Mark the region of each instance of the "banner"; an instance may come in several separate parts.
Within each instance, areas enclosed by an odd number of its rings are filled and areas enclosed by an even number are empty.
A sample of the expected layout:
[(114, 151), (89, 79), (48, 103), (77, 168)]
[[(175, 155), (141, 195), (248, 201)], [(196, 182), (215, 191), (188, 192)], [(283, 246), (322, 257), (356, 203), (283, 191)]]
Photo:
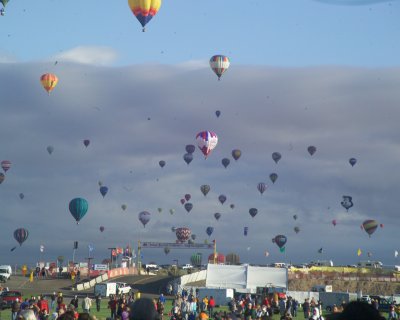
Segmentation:
[(183, 248), (192, 249), (214, 249), (214, 244), (210, 244), (192, 243), (172, 243), (152, 242), (141, 242), (141, 247), (144, 248), (162, 248), (166, 247), (173, 248), (180, 248), (185, 249)]

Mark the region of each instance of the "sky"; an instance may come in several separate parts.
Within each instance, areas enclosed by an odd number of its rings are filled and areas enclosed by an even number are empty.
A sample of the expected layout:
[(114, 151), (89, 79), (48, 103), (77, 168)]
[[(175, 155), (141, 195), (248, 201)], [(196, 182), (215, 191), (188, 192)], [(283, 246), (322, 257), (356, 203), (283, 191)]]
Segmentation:
[[(0, 69), (1, 93), (0, 160), (10, 160), (13, 164), (0, 188), (0, 201), (3, 213), (0, 228), (0, 264), (33, 264), (38, 260), (54, 261), (60, 254), (71, 260), (73, 241), (80, 243), (74, 260), (83, 261), (88, 255), (87, 245), (93, 244), (95, 263), (109, 257), (109, 247), (132, 245), (136, 248), (138, 241), (174, 242), (176, 238), (171, 227), (189, 226), (199, 243), (216, 240), (218, 253), (238, 253), (242, 262), (260, 264), (279, 262), (303, 263), (313, 260), (333, 260), (334, 264), (354, 264), (360, 260), (379, 260), (388, 265), (399, 264), (393, 252), (400, 249), (397, 244), (400, 137), (398, 126), (400, 98), (400, 45), (398, 41), (400, 1), (313, 0), (247, 1), (244, 9), (241, 1), (164, 1), (160, 10), (144, 32), (125, 1), (114, 1), (103, 6), (92, 0), (76, 2), (43, 0), (38, 2), (10, 0), (0, 21)], [(196, 144), (195, 135), (204, 129), (218, 134), (218, 145), (206, 160), (198, 149), (188, 166), (182, 158), (187, 144)], [(189, 262), (195, 251), (171, 249), (168, 255), (157, 248), (142, 251), (144, 262), (171, 263), (178, 258), (180, 264)], [(219, 82), (209, 67), (209, 59), (215, 53), (229, 56), (231, 65)], [(78, 226), (68, 210), (70, 200), (77, 197), (88, 199), (89, 210)], [(45, 72), (55, 73), (60, 80), (49, 96), (38, 80)], [(13, 238), (13, 231), (20, 227), (29, 229), (29, 237), (20, 248)], [(377, 220), (381, 225), (371, 237), (359, 227), (367, 219)], [(282, 254), (271, 239), (280, 234), (287, 236), (286, 251)], [(191, 194), (192, 211), (188, 214), (180, 203), (186, 193)], [(353, 196), (354, 206), (347, 212), (341, 205), (343, 195)], [(138, 219), (140, 211), (151, 212), (151, 220), (144, 228)], [(99, 181), (110, 189), (103, 199), (99, 191)], [(202, 184), (209, 184), (212, 190), (204, 197), (200, 190)], [(232, 149), (241, 149), (242, 155), (236, 162), (231, 155)], [(269, 186), (262, 196), (256, 188), (261, 181)], [(271, 157), (272, 152), (280, 152), (283, 158), (276, 164)], [(231, 164), (225, 169), (220, 162), (227, 156)], [(273, 172), (279, 175), (274, 185), (268, 177)], [(222, 206), (217, 199), (222, 193), (228, 200)], [(312, 157), (307, 151), (309, 145), (318, 149)], [(258, 214), (252, 219), (249, 208), (258, 208)], [(210, 238), (205, 231), (209, 225), (215, 229)], [(348, 162), (354, 156), (358, 163), (352, 167)], [(83, 145), (83, 139), (91, 139), (88, 148)], [(217, 212), (222, 215), (218, 222), (213, 216)], [(250, 228), (247, 237), (243, 233), (243, 227)], [(159, 167), (159, 160), (167, 162), (164, 168)], [(49, 146), (54, 148), (52, 155), (45, 150)], [(204, 258), (212, 252), (203, 250)], [(40, 244), (46, 248), (40, 253)]]

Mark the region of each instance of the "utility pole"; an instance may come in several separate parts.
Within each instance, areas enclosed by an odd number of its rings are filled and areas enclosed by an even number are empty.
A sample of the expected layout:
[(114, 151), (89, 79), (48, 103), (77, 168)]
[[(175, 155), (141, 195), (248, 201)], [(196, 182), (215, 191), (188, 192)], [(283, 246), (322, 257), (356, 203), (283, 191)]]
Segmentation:
[(90, 280), (90, 273), (91, 265), (91, 261), (95, 258), (93, 257), (88, 256), (90, 257), (86, 258), (86, 259), (88, 262), (88, 277)]
[(113, 253), (112, 255), (114, 249), (115, 251), (116, 249), (116, 247), (111, 247), (113, 248), (108, 248), (109, 251), (110, 249), (111, 263), (111, 267), (112, 269), (113, 259), (114, 261), (113, 257)]
[(141, 272), (141, 247), (140, 240), (138, 240), (138, 244), (137, 257), (137, 263), (138, 273), (140, 276)]

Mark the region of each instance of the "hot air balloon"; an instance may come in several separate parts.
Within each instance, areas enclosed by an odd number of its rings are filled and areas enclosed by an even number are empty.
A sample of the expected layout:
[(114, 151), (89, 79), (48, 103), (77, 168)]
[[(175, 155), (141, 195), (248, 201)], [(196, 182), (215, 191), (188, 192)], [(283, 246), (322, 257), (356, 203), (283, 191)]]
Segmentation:
[(166, 162), (162, 160), (160, 161), (159, 162), (159, 166), (162, 168), (165, 166)]
[(230, 208), (233, 209), (235, 208), (235, 205), (234, 204), (230, 204)]
[(262, 182), (260, 182), (259, 184), (258, 182), (257, 188), (261, 195), (262, 194), (263, 194), (267, 188), (266, 184)]
[(157, 208), (157, 210), (160, 214), (162, 212), (162, 208)]
[(221, 161), (222, 164), (226, 169), (230, 163), (230, 160), (227, 158), (223, 158)]
[(46, 148), (48, 153), (51, 155), (53, 153), (54, 149), (54, 147), (53, 146), (49, 146)]
[(253, 208), (249, 209), (249, 212), (252, 218), (253, 218), (257, 215), (258, 211), (256, 208)]
[(286, 236), (282, 235), (276, 235), (278, 236), (274, 236), (276, 237), (272, 239), (272, 242), (276, 244), (281, 250), (281, 252), (284, 252), (284, 247), (287, 241), (287, 240)]
[(183, 197), (181, 200), (180, 198), (180, 202), (183, 206), (184, 205), (186, 201)]
[(210, 186), (208, 185), (201, 185), (200, 189), (204, 196), (206, 196), (210, 190)]
[(143, 29), (141, 30), (145, 33), (145, 27), (148, 22), (156, 15), (159, 10), (161, 6), (162, 1), (160, 0), (128, 0), (128, 3), (130, 8), (132, 12), (141, 24)]
[(168, 247), (164, 247), (164, 252), (167, 256), (169, 254), (170, 250), (170, 248)]
[(294, 230), (296, 234), (300, 232), (300, 229), (297, 225), (296, 227), (295, 225)]
[(21, 193), (20, 192), (19, 197), (21, 200), (24, 199), (24, 195), (25, 194)]
[(381, 223), (380, 226), (382, 229), (384, 226), (384, 224)]
[(219, 202), (223, 205), (227, 199), (228, 198), (224, 195), (220, 195), (218, 198)]
[(209, 263), (214, 263), (214, 260), (216, 264), (224, 264), (225, 262), (225, 257), (222, 253), (218, 253), (214, 255), (214, 253), (213, 253), (209, 255), (208, 260)]
[(276, 162), (274, 163), (278, 163), (281, 158), (281, 154), (279, 152), (275, 152), (273, 153), (272, 154), (272, 159)]
[(14, 236), (15, 240), (19, 243), (20, 246), (25, 242), (29, 235), (29, 233), (27, 229), (23, 228), (19, 228), (14, 231)]
[(72, 215), (75, 219), (77, 223), (78, 225), (79, 223), (79, 221), (84, 217), (87, 212), (88, 208), (88, 203), (85, 199), (81, 198), (75, 198), (71, 200), (69, 204), (69, 210)]
[(186, 210), (188, 213), (192, 210), (193, 206), (193, 204), (191, 203), (186, 203), (184, 206)]
[(175, 210), (176, 209), (170, 209), (169, 211), (171, 215), (174, 214)]
[(127, 207), (127, 205), (126, 204), (122, 204), (121, 206), (122, 210), (124, 210), (125, 211)]
[(180, 227), (175, 229), (177, 230), (175, 231), (177, 239), (180, 242), (184, 242), (189, 240), (191, 234), (191, 230), (189, 228), (185, 227)]
[(310, 155), (312, 156), (316, 151), (316, 147), (314, 146), (309, 146), (307, 149)]
[(297, 220), (298, 216), (295, 214), (294, 216), (293, 214), (293, 219), (296, 220)]
[(88, 147), (90, 143), (90, 140), (86, 139), (82, 141), (84, 142), (83, 143), (85, 147)]
[(10, 0), (0, 0), (0, 3), (2, 3), (4, 8), (5, 8), (7, 4), (9, 1)]
[(41, 76), (40, 81), (44, 89), (50, 94), (50, 93), (56, 86), (58, 82), (58, 79), (56, 75), (50, 73), (46, 73)]
[(200, 266), (201, 266), (202, 262), (202, 253), (196, 253), (192, 255), (190, 259), (192, 265), (197, 267)]
[(196, 234), (192, 234), (191, 237), (192, 240), (195, 240), (196, 238)]
[(2, 173), (0, 173), (0, 185), (5, 179), (5, 175)]
[(278, 175), (275, 173), (271, 173), (269, 176), (271, 181), (273, 182), (271, 183), (275, 183), (276, 179), (277, 181)]
[(189, 165), (190, 163), (193, 159), (193, 155), (189, 153), (185, 153), (187, 154), (184, 154), (183, 158), (185, 162)]
[(150, 213), (146, 211), (143, 211), (139, 213), (138, 217), (140, 221), (143, 225), (145, 228), (145, 225), (149, 222), (151, 218), (151, 214)]
[(104, 226), (100, 226), (99, 230), (101, 231), (99, 232), (104, 232), (105, 229)]
[(214, 216), (217, 221), (220, 219), (221, 215), (220, 213), (215, 213)]
[(186, 152), (190, 154), (193, 154), (195, 150), (195, 146), (191, 144), (187, 145), (185, 147)]
[(332, 220), (333, 227), (334, 226), (338, 225), (337, 224), (337, 220), (336, 219)]
[(99, 190), (101, 194), (103, 197), (104, 198), (108, 191), (108, 187), (104, 186), (101, 186)]
[(239, 265), (240, 263), (240, 258), (238, 254), (232, 253), (230, 253), (226, 255), (225, 259), (225, 263), (228, 265)]
[(191, 195), (189, 194), (185, 194), (184, 198), (185, 198), (186, 201), (189, 201), (191, 199)]
[(347, 211), (354, 205), (352, 201), (352, 197), (350, 196), (343, 196), (343, 202), (342, 200), (341, 204), (346, 210)]
[(210, 66), (211, 68), (218, 77), (218, 79), (219, 81), (222, 75), (229, 67), (230, 63), (229, 58), (223, 55), (214, 55), (210, 60)]
[(351, 158), (350, 157), (349, 162), (352, 167), (357, 163), (357, 159), (355, 158)]
[(1, 162), (1, 166), (5, 173), (6, 172), (11, 168), (11, 161), (7, 160), (4, 160)]
[(212, 227), (207, 227), (206, 230), (207, 235), (210, 236), (211, 236), (212, 232), (213, 234), (214, 228)]
[(216, 110), (215, 113), (218, 118), (221, 114), (221, 111), (220, 110)]
[(248, 234), (248, 227), (244, 227), (244, 236), (247, 236)]
[(204, 155), (206, 159), (211, 152), (216, 146), (218, 142), (218, 138), (216, 134), (214, 132), (206, 131), (201, 131), (203, 132), (199, 132), (196, 136), (198, 147), (202, 152)]
[(323, 248), (322, 247), (318, 249), (318, 253), (322, 254), (323, 252)]
[(241, 155), (241, 150), (235, 149), (233, 150), (232, 151), (232, 157), (235, 158), (233, 159), (237, 161), (240, 157)]
[(368, 233), (369, 237), (375, 232), (378, 227), (378, 222), (375, 220), (365, 220), (362, 225), (365, 231)]

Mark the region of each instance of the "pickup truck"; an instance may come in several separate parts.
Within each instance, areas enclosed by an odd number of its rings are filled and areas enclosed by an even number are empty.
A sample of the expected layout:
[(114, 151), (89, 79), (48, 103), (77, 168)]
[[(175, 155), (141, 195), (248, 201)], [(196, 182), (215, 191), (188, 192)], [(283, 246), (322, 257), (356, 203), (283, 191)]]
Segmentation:
[(194, 267), (190, 264), (186, 264), (183, 266), (182, 267), (183, 270), (189, 269), (192, 269)]

